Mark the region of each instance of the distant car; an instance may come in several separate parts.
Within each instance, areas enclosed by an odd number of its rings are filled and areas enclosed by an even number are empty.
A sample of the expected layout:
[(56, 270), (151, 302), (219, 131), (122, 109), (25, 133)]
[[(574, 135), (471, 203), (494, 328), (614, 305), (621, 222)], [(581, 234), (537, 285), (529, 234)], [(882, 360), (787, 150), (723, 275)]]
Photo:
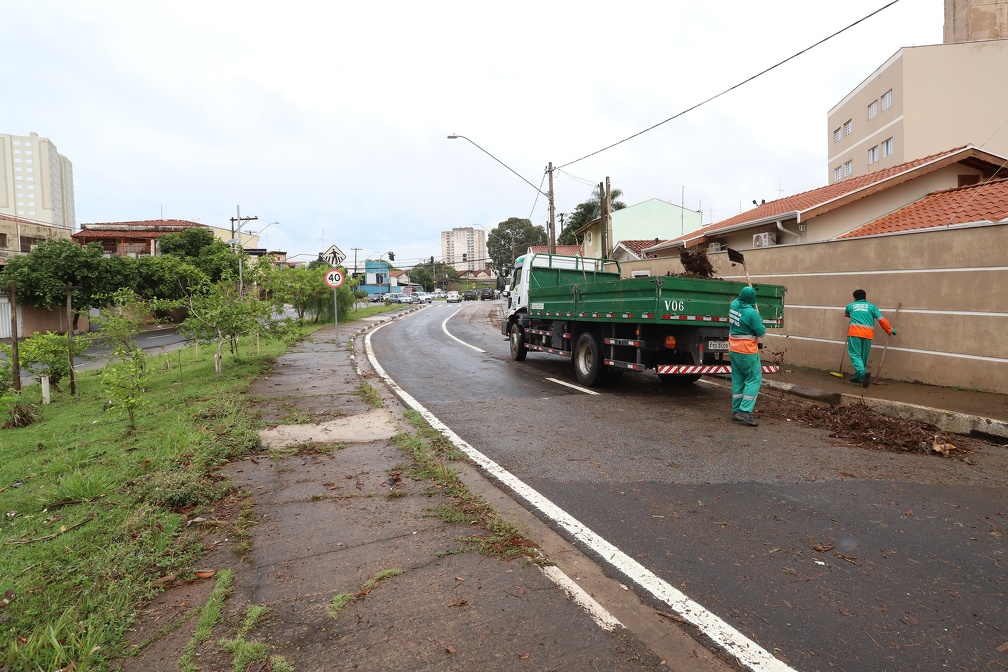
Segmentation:
[(401, 304), (411, 304), (415, 301), (411, 295), (402, 293), (391, 293), (385, 295), (385, 303), (388, 304), (396, 303)]
[(419, 303), (432, 303), (434, 296), (429, 293), (425, 293), (421, 292), (414, 295)]
[(464, 291), (463, 297), (465, 301), (473, 301), (478, 299), (478, 292), (474, 289), (470, 289)]
[(494, 289), (490, 288), (483, 288), (480, 292), (480, 300), (491, 300), (496, 299)]
[(369, 302), (374, 303), (382, 303), (385, 299), (385, 293), (376, 293), (369, 296)]
[(462, 298), (458, 291), (449, 291), (447, 293), (446, 300), (448, 303), (457, 302), (461, 302)]

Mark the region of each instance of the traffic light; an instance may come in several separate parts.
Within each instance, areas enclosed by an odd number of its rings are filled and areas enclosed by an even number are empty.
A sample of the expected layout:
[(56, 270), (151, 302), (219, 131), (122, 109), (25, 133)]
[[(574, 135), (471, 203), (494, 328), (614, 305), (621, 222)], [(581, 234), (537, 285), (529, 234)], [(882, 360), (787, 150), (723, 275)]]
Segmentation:
[(430, 258), (430, 262), (429, 262), (432, 266), (434, 263), (434, 258), (432, 255)]
[(395, 260), (395, 256), (393, 252), (391, 251), (388, 252), (388, 257), (390, 261), (394, 261)]

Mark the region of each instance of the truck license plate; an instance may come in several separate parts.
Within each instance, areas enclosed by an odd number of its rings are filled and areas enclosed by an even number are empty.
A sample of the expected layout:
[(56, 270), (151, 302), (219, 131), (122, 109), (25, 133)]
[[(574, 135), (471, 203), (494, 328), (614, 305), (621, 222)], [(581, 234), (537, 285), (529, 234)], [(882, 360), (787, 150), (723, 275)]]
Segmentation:
[(728, 341), (724, 340), (711, 340), (707, 342), (706, 349), (709, 351), (729, 351), (729, 345)]

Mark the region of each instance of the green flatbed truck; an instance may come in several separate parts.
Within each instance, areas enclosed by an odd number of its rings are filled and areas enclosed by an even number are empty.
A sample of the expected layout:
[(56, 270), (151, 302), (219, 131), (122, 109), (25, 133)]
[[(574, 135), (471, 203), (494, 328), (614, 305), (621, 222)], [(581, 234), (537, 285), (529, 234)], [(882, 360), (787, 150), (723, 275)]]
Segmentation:
[[(728, 356), (728, 308), (746, 283), (722, 280), (661, 276), (622, 278), (620, 272), (603, 269), (618, 266), (616, 261), (545, 254), (528, 254), (517, 258), (501, 332), (509, 340), (511, 358), (522, 362), (530, 350), (571, 358), (579, 383), (592, 387), (615, 383), (624, 372), (654, 369), (663, 382), (692, 383), (707, 374), (726, 374), (731, 372)], [(759, 284), (756, 288), (757, 306), (766, 328), (783, 328), (784, 286)], [(779, 372), (779, 366), (763, 364), (764, 373)]]

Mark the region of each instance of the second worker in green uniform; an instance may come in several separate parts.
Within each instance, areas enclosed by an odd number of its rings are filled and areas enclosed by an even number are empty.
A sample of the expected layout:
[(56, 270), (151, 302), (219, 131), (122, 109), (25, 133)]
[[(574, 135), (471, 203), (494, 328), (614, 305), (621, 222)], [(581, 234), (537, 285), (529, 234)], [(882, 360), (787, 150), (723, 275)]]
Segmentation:
[(738, 297), (731, 302), (729, 310), (729, 357), (731, 362), (733, 419), (750, 426), (759, 426), (752, 415), (762, 382), (762, 366), (758, 351), (758, 339), (767, 333), (755, 304), (755, 291), (750, 285), (741, 290)]

